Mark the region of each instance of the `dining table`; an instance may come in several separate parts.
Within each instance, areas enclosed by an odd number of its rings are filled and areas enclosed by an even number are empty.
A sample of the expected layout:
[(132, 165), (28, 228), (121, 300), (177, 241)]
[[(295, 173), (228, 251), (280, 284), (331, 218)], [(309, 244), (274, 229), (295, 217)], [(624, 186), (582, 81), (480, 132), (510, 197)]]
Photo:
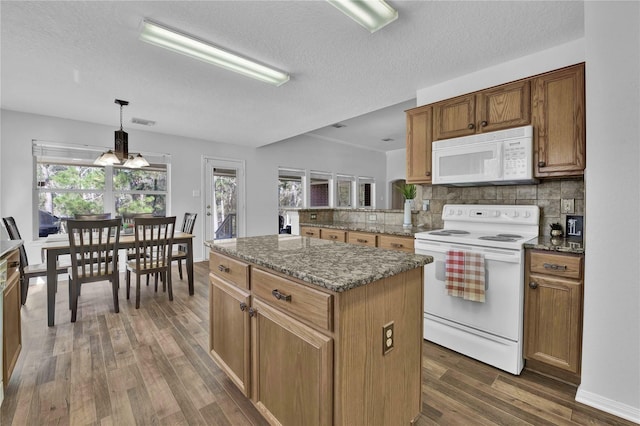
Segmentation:
[[(55, 309), (57, 286), (57, 263), (60, 256), (66, 255), (70, 254), (70, 246), (67, 234), (53, 234), (48, 236), (42, 246), (42, 250), (46, 257), (47, 273), (46, 277), (47, 293), (47, 304), (48, 326), (54, 326), (55, 322)], [(185, 245), (187, 249), (186, 267), (187, 273), (189, 295), (194, 296), (193, 251), (193, 241), (194, 235), (182, 232), (175, 232), (173, 239), (173, 244)], [(123, 250), (135, 248), (135, 236), (132, 234), (122, 234), (121, 232), (118, 247)]]

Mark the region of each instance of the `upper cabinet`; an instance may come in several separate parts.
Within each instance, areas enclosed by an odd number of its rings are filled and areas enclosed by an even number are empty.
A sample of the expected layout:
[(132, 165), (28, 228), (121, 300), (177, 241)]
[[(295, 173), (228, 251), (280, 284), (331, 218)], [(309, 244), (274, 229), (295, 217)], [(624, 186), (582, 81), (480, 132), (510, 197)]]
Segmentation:
[(584, 64), (574, 66), (542, 75), (532, 79), (533, 97), (532, 102), (534, 134), (534, 171), (537, 178), (582, 175), (585, 167), (585, 97)]
[(432, 163), (431, 154), (432, 132), (432, 106), (423, 106), (406, 111), (407, 129), (407, 152), (406, 156), (407, 160), (407, 183), (431, 183), (432, 177)]
[(530, 111), (531, 101), (530, 82), (525, 80), (503, 85), (471, 94), (458, 97), (437, 103), (433, 105), (434, 140), (445, 139), (527, 125), (531, 123), (531, 115)]

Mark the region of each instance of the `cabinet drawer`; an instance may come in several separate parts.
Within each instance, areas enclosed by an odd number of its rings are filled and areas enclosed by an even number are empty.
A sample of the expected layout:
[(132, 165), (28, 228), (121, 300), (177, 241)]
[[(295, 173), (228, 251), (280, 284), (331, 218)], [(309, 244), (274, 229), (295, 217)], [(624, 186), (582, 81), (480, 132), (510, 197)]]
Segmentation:
[(336, 230), (332, 229), (322, 228), (320, 233), (321, 239), (330, 240), (335, 241), (346, 242), (346, 236), (347, 232), (342, 230)]
[(376, 236), (375, 234), (360, 232), (350, 231), (348, 234), (348, 243), (374, 247), (376, 247)]
[(581, 279), (582, 275), (582, 256), (576, 256), (542, 252), (538, 252), (532, 251), (530, 259), (530, 271), (533, 272), (540, 273), (569, 278)]
[(252, 269), (251, 276), (253, 294), (277, 308), (292, 314), (315, 325), (328, 330), (332, 330), (332, 295), (312, 289), (260, 269)]
[(249, 289), (249, 265), (243, 262), (212, 251), (210, 254), (209, 265), (211, 273), (232, 283), (242, 288)]
[(12, 253), (8, 255), (6, 259), (7, 265), (7, 274), (6, 278), (7, 282), (11, 280), (13, 276), (19, 276), (20, 272), (19, 273), (20, 259), (19, 250), (17, 249), (12, 252)]
[(378, 247), (388, 249), (398, 250), (408, 252), (414, 252), (414, 238), (410, 237), (405, 237), (385, 235), (378, 235)]
[(307, 227), (305, 226), (300, 228), (300, 235), (309, 237), (320, 238), (320, 228), (316, 227)]

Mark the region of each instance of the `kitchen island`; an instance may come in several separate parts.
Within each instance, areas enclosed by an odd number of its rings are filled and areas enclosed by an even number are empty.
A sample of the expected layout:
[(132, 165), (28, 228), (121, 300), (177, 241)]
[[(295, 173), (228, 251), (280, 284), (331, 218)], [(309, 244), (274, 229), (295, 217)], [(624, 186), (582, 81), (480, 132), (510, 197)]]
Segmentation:
[(271, 424), (294, 425), (392, 425), (411, 424), (421, 409), (421, 374), (423, 265), (432, 261), (432, 257), (299, 236), (274, 235), (207, 242), (210, 249), (210, 353), (217, 363)]

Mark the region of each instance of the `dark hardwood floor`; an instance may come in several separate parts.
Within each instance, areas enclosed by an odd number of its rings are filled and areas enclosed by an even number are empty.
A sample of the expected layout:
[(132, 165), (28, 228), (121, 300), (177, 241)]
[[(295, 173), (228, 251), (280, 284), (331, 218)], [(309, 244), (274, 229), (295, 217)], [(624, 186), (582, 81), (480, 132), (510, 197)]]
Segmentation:
[[(249, 402), (215, 365), (208, 353), (209, 315), (207, 261), (195, 265), (196, 295), (189, 298), (185, 281), (180, 281), (174, 269), (174, 302), (169, 302), (166, 294), (143, 285), (140, 310), (135, 309), (133, 299), (126, 301), (123, 280), (120, 292), (120, 314), (113, 313), (110, 286), (106, 283), (86, 284), (79, 300), (77, 323), (71, 324), (67, 297), (66, 280), (60, 282), (56, 307), (56, 326), (49, 328), (46, 324), (46, 286), (32, 282), (27, 303), (22, 309), (23, 350), (5, 393), (0, 420), (0, 425), (88, 425), (178, 424), (203, 425), (265, 425), (265, 421)], [(526, 371), (520, 376), (513, 376), (425, 341), (423, 357), (423, 407), (417, 425), (469, 425), (473, 424), (532, 425), (633, 425), (631, 423), (575, 402), (575, 388)]]

